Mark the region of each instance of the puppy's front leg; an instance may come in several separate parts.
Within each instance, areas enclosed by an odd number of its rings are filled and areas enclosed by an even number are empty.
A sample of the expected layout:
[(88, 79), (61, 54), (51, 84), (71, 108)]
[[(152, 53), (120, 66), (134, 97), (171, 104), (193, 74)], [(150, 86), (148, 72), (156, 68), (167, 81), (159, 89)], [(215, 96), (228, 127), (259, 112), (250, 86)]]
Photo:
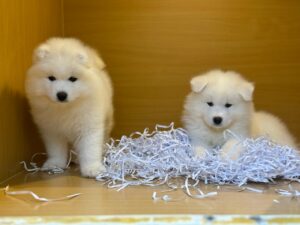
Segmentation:
[(90, 177), (95, 177), (101, 172), (105, 170), (105, 168), (103, 164), (102, 163), (102, 157), (101, 159), (103, 146), (104, 131), (103, 129), (95, 131), (91, 132), (87, 132), (87, 133), (82, 135), (80, 139), (77, 142), (75, 147), (79, 155), (79, 161), (81, 173), (83, 176)]
[(197, 157), (200, 158), (204, 158), (206, 154), (206, 150), (203, 146), (199, 145), (197, 146), (193, 146), (194, 151)]
[(43, 135), (44, 142), (46, 146), (46, 150), (48, 155), (48, 158), (44, 164), (43, 163), (42, 170), (45, 171), (50, 170), (56, 168), (60, 168), (65, 169), (67, 163), (68, 155), (67, 141), (63, 138), (58, 135), (54, 135), (49, 133)]
[(237, 160), (243, 151), (245, 150), (241, 143), (236, 139), (232, 138), (228, 140), (227, 141), (222, 147), (220, 151), (221, 156), (224, 160), (225, 159)]

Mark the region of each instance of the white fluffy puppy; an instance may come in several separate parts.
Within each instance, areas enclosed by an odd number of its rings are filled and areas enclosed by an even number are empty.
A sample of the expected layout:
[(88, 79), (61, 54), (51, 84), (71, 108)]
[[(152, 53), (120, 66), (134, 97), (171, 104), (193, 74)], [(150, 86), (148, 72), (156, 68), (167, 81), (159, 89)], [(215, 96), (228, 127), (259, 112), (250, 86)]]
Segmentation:
[(108, 138), (113, 125), (112, 85), (110, 79), (104, 69), (105, 65), (94, 50), (75, 39), (69, 38), (52, 38), (37, 47), (34, 53), (34, 63), (28, 71), (26, 82), (26, 92), (31, 107), (31, 111), (33, 118), (39, 129), (46, 147), (48, 155), (48, 159), (43, 165), (44, 170), (52, 169), (56, 167), (65, 168), (67, 163), (69, 146), (74, 148), (78, 156), (82, 176), (93, 177), (105, 169), (102, 163), (102, 151), (104, 142)]
[[(254, 85), (243, 78), (237, 73), (230, 71), (224, 72), (220, 70), (213, 70), (205, 74), (192, 78), (191, 83), (192, 92), (187, 96), (184, 107), (183, 123), (189, 134), (192, 145), (199, 156), (203, 156), (206, 150), (216, 147), (222, 147), (222, 154), (227, 154), (237, 142), (233, 139), (228, 140), (224, 135), (224, 131), (228, 129), (237, 135), (243, 137), (256, 137), (262, 135), (269, 137), (273, 141), (283, 145), (287, 145), (291, 147), (295, 147), (294, 139), (284, 124), (276, 117), (270, 114), (263, 112), (255, 112), (252, 100)], [(229, 157), (236, 158), (240, 150), (233, 154)]]

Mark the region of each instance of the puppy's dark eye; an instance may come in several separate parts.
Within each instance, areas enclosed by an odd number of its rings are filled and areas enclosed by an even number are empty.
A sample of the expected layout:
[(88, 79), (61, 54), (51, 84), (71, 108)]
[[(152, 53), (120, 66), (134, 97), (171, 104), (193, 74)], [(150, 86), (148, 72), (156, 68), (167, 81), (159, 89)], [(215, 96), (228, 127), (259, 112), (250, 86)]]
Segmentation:
[(51, 81), (55, 81), (57, 79), (53, 76), (48, 76), (48, 79)]
[(207, 105), (211, 107), (214, 106), (213, 102), (207, 102)]
[(68, 80), (72, 82), (78, 81), (77, 80), (77, 78), (72, 76), (68, 79)]
[(227, 103), (225, 105), (226, 108), (230, 108), (232, 105), (233, 104)]

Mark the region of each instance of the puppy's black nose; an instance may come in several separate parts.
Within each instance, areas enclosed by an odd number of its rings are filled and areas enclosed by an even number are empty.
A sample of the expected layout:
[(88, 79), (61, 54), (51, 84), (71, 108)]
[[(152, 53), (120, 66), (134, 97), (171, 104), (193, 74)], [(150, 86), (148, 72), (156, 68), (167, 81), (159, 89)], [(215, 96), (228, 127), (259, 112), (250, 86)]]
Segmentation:
[(220, 125), (222, 122), (222, 117), (215, 117), (214, 116), (213, 121), (215, 125)]
[(66, 100), (67, 98), (67, 93), (62, 91), (60, 92), (58, 92), (57, 95), (57, 99), (62, 102)]

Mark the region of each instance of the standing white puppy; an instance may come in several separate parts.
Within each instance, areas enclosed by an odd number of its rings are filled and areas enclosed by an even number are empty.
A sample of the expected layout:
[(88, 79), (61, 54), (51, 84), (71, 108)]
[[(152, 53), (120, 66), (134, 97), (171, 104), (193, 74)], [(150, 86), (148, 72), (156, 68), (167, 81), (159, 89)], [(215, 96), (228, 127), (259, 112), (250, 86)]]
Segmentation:
[(222, 147), (222, 154), (226, 155), (232, 149), (238, 150), (230, 156), (232, 158), (237, 158), (238, 154), (241, 149), (236, 148), (237, 141), (233, 139), (227, 139), (224, 135), (224, 131), (228, 129), (237, 135), (244, 137), (255, 137), (263, 135), (268, 137), (273, 141), (283, 145), (287, 145), (291, 147), (296, 147), (292, 136), (285, 125), (276, 117), (270, 114), (263, 112), (255, 112), (252, 99), (254, 88), (253, 84), (247, 81), (237, 73), (230, 71), (224, 72), (220, 70), (213, 70), (205, 74), (192, 78), (191, 83), (192, 92), (187, 96), (184, 107), (183, 121), (184, 125), (188, 132), (193, 146), (198, 156), (203, 156), (205, 151), (217, 147)]
[(29, 101), (33, 118), (39, 129), (46, 147), (48, 155), (48, 159), (43, 165), (43, 170), (48, 170), (54, 168), (65, 168), (67, 163), (69, 147), (73, 147), (78, 155), (81, 173), (83, 176), (94, 177), (105, 169), (102, 162), (102, 152), (104, 143), (108, 138), (113, 125), (113, 112), (112, 97), (113, 93), (110, 79), (104, 69), (105, 66), (103, 62), (94, 50), (75, 39), (69, 38), (52, 38), (37, 47), (34, 53), (34, 62), (32, 66), (28, 71), (26, 82), (26, 91)]

